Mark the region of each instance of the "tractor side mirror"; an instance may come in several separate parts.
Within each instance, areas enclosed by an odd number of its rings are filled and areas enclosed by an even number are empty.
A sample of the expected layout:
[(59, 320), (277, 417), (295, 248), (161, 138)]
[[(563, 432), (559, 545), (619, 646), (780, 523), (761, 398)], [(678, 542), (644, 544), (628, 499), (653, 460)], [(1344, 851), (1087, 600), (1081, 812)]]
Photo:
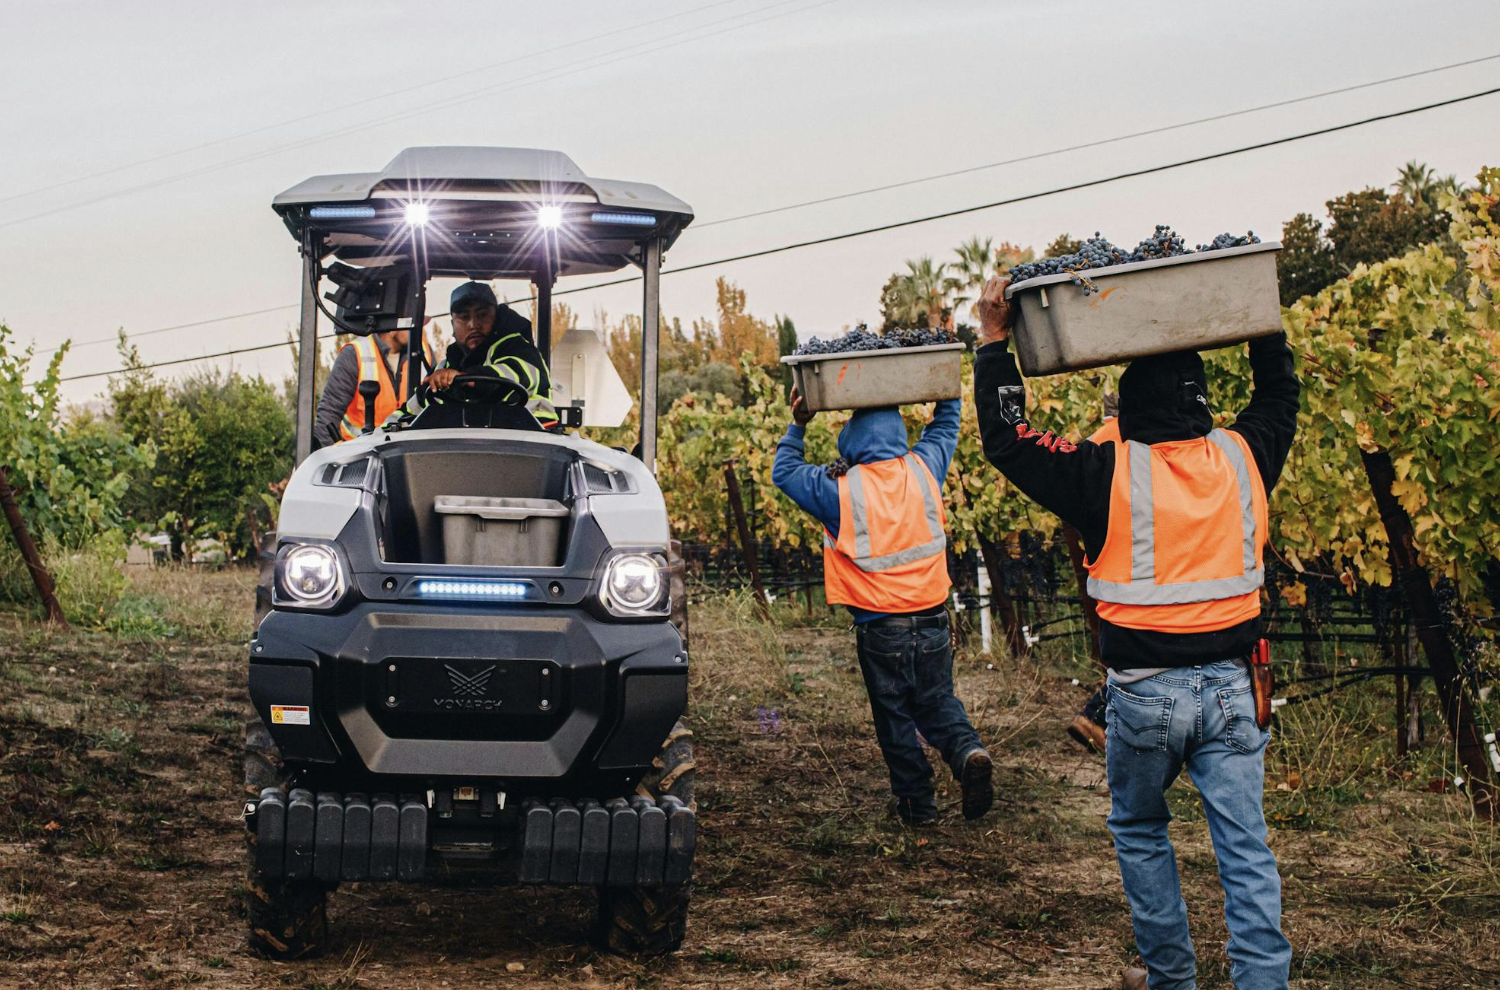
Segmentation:
[(380, 392), (380, 386), (378, 382), (366, 379), (359, 382), (357, 388), (359, 394), (364, 401), (365, 422), (361, 433), (366, 434), (372, 433), (376, 427), (375, 418), (376, 412), (375, 401)]

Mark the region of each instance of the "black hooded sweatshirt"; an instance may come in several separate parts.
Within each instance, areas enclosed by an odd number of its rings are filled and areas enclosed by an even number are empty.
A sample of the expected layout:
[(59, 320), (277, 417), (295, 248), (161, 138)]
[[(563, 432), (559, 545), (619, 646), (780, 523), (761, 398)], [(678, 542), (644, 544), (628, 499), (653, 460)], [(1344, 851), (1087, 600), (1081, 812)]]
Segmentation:
[[(979, 348), (975, 364), (975, 402), (985, 455), (1017, 488), (1079, 531), (1088, 559), (1098, 559), (1107, 532), (1115, 457), (1115, 444), (1075, 443), (1032, 425), (1025, 414), (1023, 381), (1006, 340)], [(1135, 360), (1122, 377), (1120, 385), (1120, 436), (1149, 445), (1206, 436), (1213, 427), (1201, 357), (1192, 351)], [(1295, 434), (1300, 389), (1284, 334), (1251, 340), (1252, 397), (1230, 428), (1246, 440), (1268, 495), (1278, 480)], [(1181, 634), (1130, 629), (1101, 620), (1100, 644), (1104, 662), (1114, 670), (1195, 665), (1247, 656), (1261, 635), (1261, 619), (1257, 617), (1221, 631)]]

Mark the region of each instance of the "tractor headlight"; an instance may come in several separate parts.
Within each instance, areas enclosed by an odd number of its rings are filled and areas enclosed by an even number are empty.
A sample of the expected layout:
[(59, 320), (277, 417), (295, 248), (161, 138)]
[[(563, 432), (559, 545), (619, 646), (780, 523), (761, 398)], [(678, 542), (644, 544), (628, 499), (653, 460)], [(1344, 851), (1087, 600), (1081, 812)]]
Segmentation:
[(557, 230), (562, 224), (562, 211), (560, 207), (555, 205), (543, 205), (538, 208), (536, 216), (537, 222), (540, 227), (547, 230)]
[(286, 604), (310, 607), (330, 607), (342, 596), (344, 583), (338, 555), (331, 547), (319, 544), (293, 544), (282, 551), (277, 562), (276, 589)]
[(606, 569), (600, 590), (601, 601), (610, 613), (622, 617), (665, 616), (669, 613), (669, 581), (666, 561), (661, 555), (646, 553), (624, 553), (613, 558)]

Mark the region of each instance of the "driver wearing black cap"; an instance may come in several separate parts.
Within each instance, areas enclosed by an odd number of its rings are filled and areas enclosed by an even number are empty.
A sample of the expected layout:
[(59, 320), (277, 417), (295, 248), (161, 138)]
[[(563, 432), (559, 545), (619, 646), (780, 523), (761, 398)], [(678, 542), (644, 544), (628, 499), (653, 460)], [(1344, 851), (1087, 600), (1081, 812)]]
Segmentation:
[[(450, 314), (453, 323), (455, 342), (448, 347), (446, 358), (409, 400), (403, 414), (412, 417), (431, 404), (444, 404), (446, 393), (460, 375), (483, 375), (513, 382), (524, 388), (529, 397), (525, 407), (544, 429), (553, 429), (559, 422), (551, 397), (550, 375), (545, 362), (532, 340), (530, 322), (506, 306), (500, 305), (490, 286), (470, 280), (457, 287), (450, 297)], [(460, 387), (474, 387), (473, 383), (460, 383)]]

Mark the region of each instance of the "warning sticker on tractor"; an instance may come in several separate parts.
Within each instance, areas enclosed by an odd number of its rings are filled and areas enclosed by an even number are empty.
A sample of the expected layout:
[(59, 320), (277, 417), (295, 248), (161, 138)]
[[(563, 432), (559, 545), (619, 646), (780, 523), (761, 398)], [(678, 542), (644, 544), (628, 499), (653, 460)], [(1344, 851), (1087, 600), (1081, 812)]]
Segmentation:
[(272, 705), (270, 710), (272, 724), (310, 725), (310, 708), (306, 706), (294, 706)]

